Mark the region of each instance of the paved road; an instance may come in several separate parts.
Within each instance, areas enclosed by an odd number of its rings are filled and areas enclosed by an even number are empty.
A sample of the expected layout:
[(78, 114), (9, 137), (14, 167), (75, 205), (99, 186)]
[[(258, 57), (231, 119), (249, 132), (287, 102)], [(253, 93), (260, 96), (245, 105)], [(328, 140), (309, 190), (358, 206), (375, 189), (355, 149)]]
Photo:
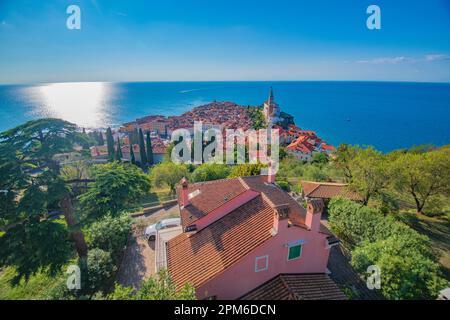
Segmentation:
[(135, 287), (133, 288), (139, 289), (141, 281), (149, 277), (155, 273), (155, 262), (154, 241), (149, 242), (144, 238), (143, 234), (145, 227), (158, 221), (165, 218), (177, 216), (178, 212), (178, 205), (167, 210), (160, 210), (148, 216), (139, 217), (135, 219), (133, 226), (132, 234), (129, 237), (128, 243), (121, 265), (117, 274), (117, 280), (121, 285)]

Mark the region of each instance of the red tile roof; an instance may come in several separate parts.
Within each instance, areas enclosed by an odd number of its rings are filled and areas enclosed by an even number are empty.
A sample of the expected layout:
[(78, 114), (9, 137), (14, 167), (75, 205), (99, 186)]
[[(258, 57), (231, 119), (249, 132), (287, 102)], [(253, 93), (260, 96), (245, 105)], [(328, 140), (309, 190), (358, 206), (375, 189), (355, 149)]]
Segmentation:
[[(194, 233), (183, 233), (169, 241), (167, 245), (167, 253), (168, 269), (176, 286), (180, 289), (187, 281), (196, 287), (203, 284), (236, 262), (262, 243), (270, 238), (275, 214), (280, 214), (280, 219), (289, 219), (289, 223), (295, 226), (305, 228), (306, 210), (297, 203), (291, 196), (275, 185), (267, 183), (267, 176), (259, 176), (243, 177), (198, 183), (188, 185), (188, 192), (195, 192), (186, 207), (181, 207), (182, 225), (185, 227), (248, 190), (256, 191), (260, 194), (218, 220)], [(179, 204), (182, 205), (181, 189), (177, 188)], [(327, 234), (331, 234), (322, 224), (320, 232)]]
[(337, 183), (321, 182), (301, 181), (303, 196), (305, 197), (312, 198), (316, 198), (329, 199), (335, 197), (340, 196), (348, 198), (352, 200), (358, 201), (362, 200), (361, 196), (354, 192), (348, 189), (348, 184)]
[[(250, 177), (243, 177), (192, 184), (188, 186), (188, 192), (200, 192), (190, 200), (190, 204), (181, 208), (182, 225), (185, 227), (232, 199), (250, 189), (261, 194), (249, 201), (208, 226), (193, 234), (184, 233), (169, 241), (167, 248), (168, 266), (169, 271), (175, 283), (178, 288), (188, 282), (197, 287), (210, 279), (250, 252), (257, 246), (271, 237), (274, 216), (277, 212), (296, 226), (305, 228), (306, 210), (302, 207), (290, 196), (276, 185), (266, 183), (268, 176), (254, 176)], [(178, 187), (179, 203), (181, 204), (181, 191)]]
[(269, 238), (273, 223), (274, 212), (267, 202), (263, 200), (263, 196), (258, 196), (209, 226), (190, 236), (186, 233), (181, 234), (168, 242), (167, 249), (168, 269), (177, 288), (181, 288), (186, 282), (198, 287), (233, 264)]
[(346, 300), (348, 299), (339, 288), (336, 283), (325, 274), (280, 274), (240, 298), (243, 300)]
[[(182, 226), (186, 226), (190, 224), (214, 210), (233, 198), (241, 194), (247, 190), (244, 185), (240, 183), (238, 179), (225, 179), (223, 180), (218, 180), (192, 184), (188, 184), (188, 192), (191, 193), (199, 190), (199, 195), (192, 198), (189, 205), (181, 209)], [(182, 205), (181, 190), (180, 185), (177, 189), (178, 201)]]

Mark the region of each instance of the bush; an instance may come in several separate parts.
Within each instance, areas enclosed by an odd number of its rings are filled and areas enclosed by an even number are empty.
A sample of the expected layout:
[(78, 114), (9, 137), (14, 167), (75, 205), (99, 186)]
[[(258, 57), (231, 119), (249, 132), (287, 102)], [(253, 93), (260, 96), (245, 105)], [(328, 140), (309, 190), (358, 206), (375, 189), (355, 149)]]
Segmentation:
[(193, 182), (200, 182), (213, 180), (224, 179), (230, 174), (230, 170), (229, 166), (222, 164), (210, 164), (206, 163), (197, 167), (193, 172), (191, 178)]
[(87, 271), (88, 275), (87, 284), (88, 288), (92, 293), (106, 286), (108, 280), (109, 280), (116, 270), (116, 268), (111, 257), (110, 253), (97, 248), (88, 251), (87, 264)]
[(368, 242), (358, 247), (353, 251), (352, 260), (352, 264), (359, 273), (365, 273), (369, 265), (377, 265), (380, 270), (381, 282), (381, 293), (388, 299), (431, 299), (436, 298), (440, 290), (449, 285), (440, 274), (438, 264), (433, 261), (421, 253), (422, 249), (414, 245), (408, 238), (392, 236), (385, 240), (381, 240), (371, 243)]
[(283, 180), (279, 181), (277, 181), (278, 186), (285, 191), (290, 191), (290, 186), (288, 182)]
[(263, 168), (267, 166), (260, 163), (256, 163), (258, 164), (239, 164), (232, 167), (229, 177), (233, 178), (236, 177), (240, 177), (253, 176), (260, 175), (262, 167)]
[(113, 217), (108, 215), (91, 224), (85, 231), (86, 240), (90, 248), (97, 248), (110, 253), (114, 262), (116, 263), (119, 255), (126, 245), (131, 226), (131, 221), (130, 217), (126, 215), (122, 215), (118, 217)]
[(345, 199), (335, 198), (330, 201), (329, 206), (329, 215), (330, 225), (333, 231), (351, 246), (355, 246), (365, 241), (373, 242), (384, 239), (394, 235), (401, 235), (409, 237), (410, 240), (421, 244), (421, 247), (427, 247), (429, 241), (427, 237), (421, 235), (403, 223), (397, 221), (392, 217), (386, 217), (376, 209), (367, 207)]
[(381, 292), (387, 299), (402, 299), (435, 298), (440, 290), (446, 286), (447, 282), (441, 277), (436, 259), (429, 248), (429, 239), (391, 216), (386, 217), (376, 209), (363, 206), (348, 200), (336, 198), (331, 200), (329, 206), (329, 216), (331, 229), (354, 249), (352, 253), (352, 264), (359, 273), (365, 273), (369, 265), (377, 265), (381, 272)]
[(172, 280), (167, 270), (161, 269), (157, 274), (141, 282), (140, 290), (135, 291), (132, 287), (126, 287), (116, 284), (114, 291), (108, 296), (108, 299), (113, 300), (134, 300), (132, 299), (141, 300), (196, 300), (195, 290), (193, 286), (186, 284), (178, 290)]

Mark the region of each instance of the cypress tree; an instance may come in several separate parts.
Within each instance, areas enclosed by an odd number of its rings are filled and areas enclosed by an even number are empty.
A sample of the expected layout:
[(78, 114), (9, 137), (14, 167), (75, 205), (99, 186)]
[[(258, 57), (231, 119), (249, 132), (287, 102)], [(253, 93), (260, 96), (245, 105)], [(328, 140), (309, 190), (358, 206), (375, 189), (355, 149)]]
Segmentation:
[(97, 131), (97, 140), (100, 146), (103, 146), (105, 142), (104, 141), (103, 134), (100, 130), (98, 133)]
[(135, 157), (133, 149), (133, 145), (131, 141), (130, 142), (130, 159), (131, 163), (135, 165), (136, 164)]
[(142, 129), (139, 129), (139, 145), (140, 151), (141, 167), (144, 169), (147, 165), (147, 159), (145, 147), (144, 138), (143, 134)]
[(150, 133), (151, 132), (147, 131), (146, 136), (146, 145), (147, 157), (148, 165), (153, 165), (154, 163), (153, 153), (152, 146), (151, 142)]
[(136, 127), (133, 131), (132, 136), (132, 143), (135, 144), (139, 144), (139, 135), (138, 130)]
[(114, 159), (115, 152), (113, 135), (110, 127), (109, 126), (106, 132), (106, 136), (108, 153), (109, 159), (112, 160)]
[(118, 137), (117, 141), (117, 145), (116, 158), (117, 161), (122, 161), (120, 160), (124, 157), (123, 156), (121, 149), (120, 140)]

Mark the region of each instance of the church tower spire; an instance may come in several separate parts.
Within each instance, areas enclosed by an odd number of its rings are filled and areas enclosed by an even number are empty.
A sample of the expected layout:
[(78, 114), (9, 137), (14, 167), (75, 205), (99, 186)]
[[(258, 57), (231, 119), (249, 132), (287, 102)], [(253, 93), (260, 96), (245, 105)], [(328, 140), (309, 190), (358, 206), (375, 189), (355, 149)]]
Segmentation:
[(273, 102), (274, 100), (273, 88), (271, 86), (270, 88), (268, 102), (269, 104)]

